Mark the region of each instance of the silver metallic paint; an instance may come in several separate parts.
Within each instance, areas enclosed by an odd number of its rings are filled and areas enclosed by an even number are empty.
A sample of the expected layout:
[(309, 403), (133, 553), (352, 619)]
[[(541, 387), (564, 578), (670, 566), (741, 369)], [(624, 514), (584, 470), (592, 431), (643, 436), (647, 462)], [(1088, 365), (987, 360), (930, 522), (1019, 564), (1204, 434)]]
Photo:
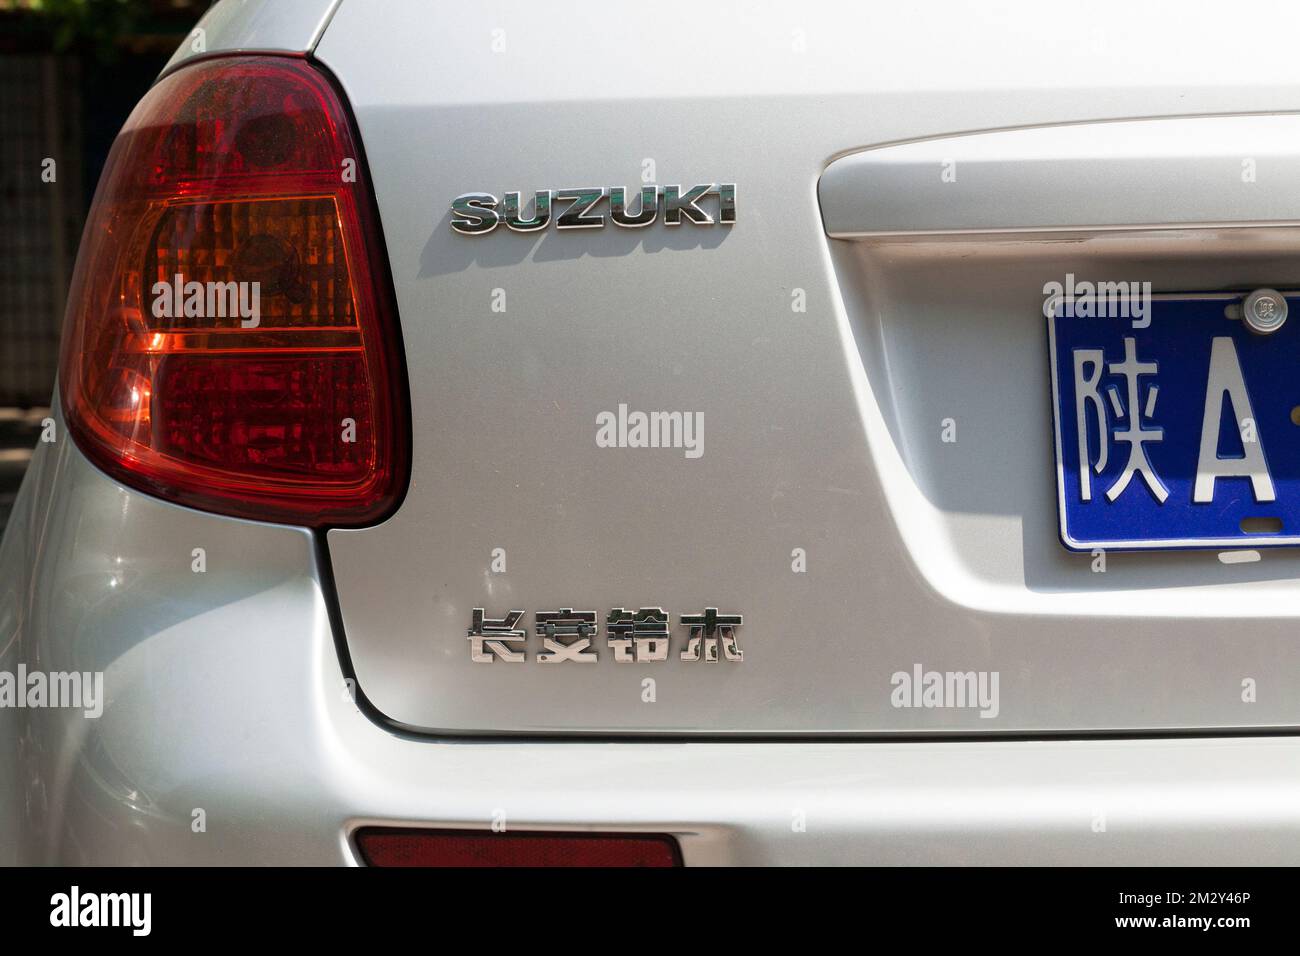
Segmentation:
[[(420, 739), (394, 733), (362, 714), (347, 695), (305, 532), (201, 514), (120, 488), (65, 442), (39, 450), (0, 553), (1, 667), (39, 652), (47, 669), (105, 666), (109, 705), (98, 722), (53, 711), (0, 711), (0, 864), (356, 864), (349, 834), (366, 823), (486, 828), (500, 807), (513, 828), (642, 830), (677, 834), (687, 864), (1288, 864), (1300, 857), (1300, 742), (1297, 738), (876, 743), (529, 742)], [(187, 547), (196, 540), (210, 547), (207, 575), (190, 573)], [(192, 811), (206, 810), (207, 833), (191, 831)], [(1099, 808), (1106, 814), (1106, 833), (1091, 828)], [(806, 833), (790, 826), (796, 810), (806, 818)]]
[(200, 19), (195, 28), (203, 31), (201, 49), (196, 49), (196, 34), (193, 30), (164, 67), (164, 74), (189, 60), (205, 55), (246, 51), (299, 53), (310, 50), (319, 40), (341, 0), (263, 0), (259, 2), (244, 0), (219, 0)]
[[(827, 168), (819, 183), (819, 197), (828, 234), (837, 239), (974, 233), (1027, 233), (1296, 224), (1300, 222), (1300, 114), (1208, 117), (1058, 125), (947, 137), (871, 149), (838, 159)], [(1243, 181), (1243, 160), (1255, 163), (1256, 179)], [(946, 164), (950, 164), (954, 179), (935, 189)]]
[[(1108, 44), (1086, 43), (1067, 10), (1040, 4), (709, 6), (669, 2), (660, 13), (696, 27), (651, 60), (625, 57), (616, 43), (590, 42), (580, 70), (549, 70), (549, 51), (573, 38), (541, 5), (431, 6), (395, 1), (381, 22), (345, 2), (316, 52), (344, 84), (370, 157), (411, 371), (414, 478), (403, 508), (381, 526), (328, 534), (343, 616), (360, 686), (383, 713), (404, 725), (448, 732), (949, 734), (1297, 727), (1300, 695), (1300, 556), (1291, 551), (1228, 567), (1209, 554), (1112, 555), (1105, 575), (1058, 543), (1043, 288), (1046, 279), (1136, 271), (1165, 291), (1295, 284), (1294, 230), (1050, 234), (1035, 242), (961, 236), (942, 242), (827, 239), (816, 186), (851, 153), (973, 132), (1166, 116), (1294, 111), (1300, 104), (1300, 77), (1274, 60), (1229, 65), (1221, 50), (1252, 41), (1258, 22), (1300, 25), (1297, 8), (1276, 3), (1174, 18), (1125, 3), (1093, 5), (1089, 21), (1107, 26)], [(744, 666), (705, 668), (674, 660), (654, 669), (475, 667), (463, 647), (470, 613), (557, 605), (723, 607), (744, 611)], [(648, 157), (660, 182), (686, 182), (699, 169), (744, 184), (745, 213), (731, 229), (603, 230), (464, 238), (446, 228), (446, 198), (478, 183), (634, 182)], [(596, 447), (594, 416), (619, 405), (702, 412), (708, 423), (704, 456)], [(894, 709), (889, 676), (918, 662), (943, 669), (1000, 671), (1002, 708), (996, 721), (969, 710)], [(600, 36), (635, 31), (637, 12), (574, 2), (575, 22), (600, 22)], [(916, 194), (918, 222), (947, 195), (936, 164), (930, 193)], [(1174, 223), (1205, 196), (1200, 188), (1166, 196)], [(427, 57), (423, 37), (456, 33), (466, 41)], [(1295, 146), (1256, 135), (1262, 162)], [(1240, 701), (1244, 677), (1268, 687), (1253, 705)], [(658, 703), (640, 702), (640, 679), (657, 678)], [(791, 573), (792, 549), (807, 550), (808, 574)], [(490, 572), (493, 548), (507, 550), (508, 573)], [(946, 417), (958, 420), (957, 444), (939, 441)], [(808, 54), (791, 51), (792, 30), (805, 31)], [(490, 311), (496, 288), (508, 295), (508, 312)], [(507, 29), (507, 51), (492, 52), (495, 28)], [(793, 290), (805, 291), (807, 313), (791, 311)]]

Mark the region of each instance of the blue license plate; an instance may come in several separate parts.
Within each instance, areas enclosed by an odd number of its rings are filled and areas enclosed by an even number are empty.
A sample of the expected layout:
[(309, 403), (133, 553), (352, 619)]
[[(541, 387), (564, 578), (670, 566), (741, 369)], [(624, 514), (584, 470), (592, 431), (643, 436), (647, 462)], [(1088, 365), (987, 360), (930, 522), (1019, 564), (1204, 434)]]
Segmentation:
[(1254, 333), (1240, 317), (1241, 296), (1154, 296), (1146, 305), (1111, 302), (1107, 318), (1074, 313), (1104, 311), (1059, 301), (1049, 322), (1061, 539), (1072, 550), (1267, 546), (1300, 544), (1300, 296), (1287, 295), (1289, 320), (1269, 334)]

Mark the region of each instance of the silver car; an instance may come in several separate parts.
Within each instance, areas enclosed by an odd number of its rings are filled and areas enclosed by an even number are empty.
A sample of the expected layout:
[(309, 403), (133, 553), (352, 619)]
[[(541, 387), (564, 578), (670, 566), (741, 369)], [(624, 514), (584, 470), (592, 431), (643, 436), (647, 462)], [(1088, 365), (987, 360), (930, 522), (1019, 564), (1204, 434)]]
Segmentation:
[(658, 3), (221, 0), (202, 20), (124, 126), (97, 189), (69, 300), (57, 394), (0, 548), (0, 864), (373, 864), (1255, 864), (1300, 862), (1300, 386), (1300, 259), (1300, 76), (1270, 45), (1300, 28), (1295, 5), (1259, 2), (1170, 11), (1134, 4)]

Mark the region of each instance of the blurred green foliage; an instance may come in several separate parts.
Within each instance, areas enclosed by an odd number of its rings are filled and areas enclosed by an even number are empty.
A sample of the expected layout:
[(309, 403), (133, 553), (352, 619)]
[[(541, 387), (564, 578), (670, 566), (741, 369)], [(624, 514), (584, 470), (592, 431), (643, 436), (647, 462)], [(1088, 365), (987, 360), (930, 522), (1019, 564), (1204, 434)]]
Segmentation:
[(0, 13), (15, 13), (20, 27), (48, 35), (54, 52), (65, 52), (75, 49), (85, 51), (106, 62), (117, 59), (119, 41), (135, 33), (150, 16), (155, 5), (151, 0), (0, 0)]

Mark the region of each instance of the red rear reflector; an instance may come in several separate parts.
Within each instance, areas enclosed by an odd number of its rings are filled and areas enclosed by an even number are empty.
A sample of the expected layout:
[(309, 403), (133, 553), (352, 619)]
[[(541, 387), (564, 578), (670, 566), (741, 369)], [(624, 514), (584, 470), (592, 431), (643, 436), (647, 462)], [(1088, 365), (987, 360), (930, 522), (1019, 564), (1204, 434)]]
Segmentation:
[(377, 867), (671, 867), (683, 865), (676, 841), (668, 835), (650, 834), (549, 833), (485, 833), (477, 831), (401, 830), (365, 828), (357, 831), (356, 841), (365, 864)]
[(60, 373), (63, 408), (80, 448), (115, 479), (187, 505), (237, 516), (312, 525), (356, 525), (377, 521), (391, 509), (405, 483), (409, 440), (395, 316), (375, 215), (356, 139), (338, 96), (325, 76), (300, 57), (250, 56), (202, 60), (160, 81), (135, 109), (113, 146), (92, 206), (71, 288)]

